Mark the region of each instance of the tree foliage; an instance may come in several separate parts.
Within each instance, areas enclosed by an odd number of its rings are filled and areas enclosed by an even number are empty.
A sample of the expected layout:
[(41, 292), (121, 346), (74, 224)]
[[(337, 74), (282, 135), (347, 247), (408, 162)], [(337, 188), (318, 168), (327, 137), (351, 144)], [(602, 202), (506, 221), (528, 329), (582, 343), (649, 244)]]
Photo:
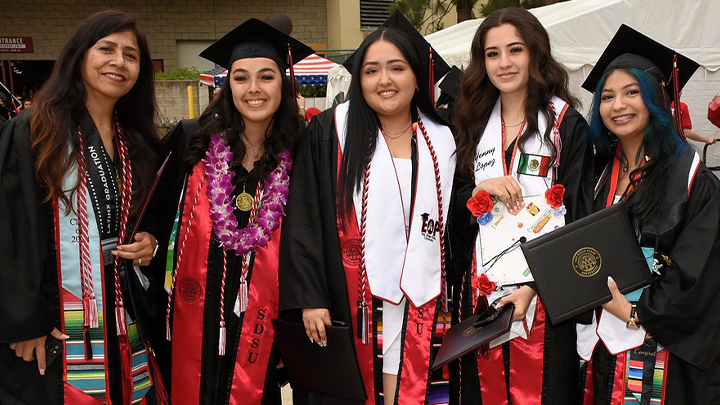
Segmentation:
[(452, 9), (452, 3), (456, 0), (399, 0), (389, 5), (389, 12), (392, 13), (398, 9), (413, 25), (417, 29), (421, 32), (424, 30), (423, 34), (429, 34), (436, 31), (442, 30), (444, 27), (442, 20)]
[[(446, 16), (454, 7), (457, 12), (457, 23), (475, 18), (474, 9), (479, 0), (397, 0), (388, 8), (391, 13), (398, 10), (406, 16), (415, 27), (419, 30), (426, 25), (425, 34), (428, 34), (443, 29), (442, 18)], [(499, 9), (511, 7), (519, 7), (527, 9), (538, 7), (568, 0), (487, 0), (487, 2), (480, 5), (480, 14), (484, 17)]]

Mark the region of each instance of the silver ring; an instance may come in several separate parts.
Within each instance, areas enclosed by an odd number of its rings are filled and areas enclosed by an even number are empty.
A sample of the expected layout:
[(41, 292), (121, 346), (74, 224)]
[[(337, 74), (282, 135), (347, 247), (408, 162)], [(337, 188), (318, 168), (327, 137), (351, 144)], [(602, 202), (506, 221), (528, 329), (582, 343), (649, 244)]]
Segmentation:
[(142, 265), (142, 258), (139, 258), (138, 260), (138, 264), (139, 266)]

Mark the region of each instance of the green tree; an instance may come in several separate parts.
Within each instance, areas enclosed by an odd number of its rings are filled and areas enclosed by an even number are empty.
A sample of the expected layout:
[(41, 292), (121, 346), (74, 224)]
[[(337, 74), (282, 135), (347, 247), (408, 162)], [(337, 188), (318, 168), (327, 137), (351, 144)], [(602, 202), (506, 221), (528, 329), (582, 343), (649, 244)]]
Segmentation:
[(417, 29), (422, 32), (423, 26), (425, 26), (424, 34), (428, 34), (445, 28), (442, 20), (450, 11), (453, 0), (399, 0), (389, 5), (389, 12), (392, 13), (398, 9), (413, 25)]
[(478, 2), (478, 0), (450, 0), (455, 5), (457, 12), (457, 23), (475, 18), (473, 10), (475, 6)]
[(569, 0), (488, 0), (485, 4), (481, 5), (481, 11), (482, 16), (487, 16), (491, 14), (495, 11), (503, 8), (514, 7), (519, 7), (527, 9), (534, 8)]

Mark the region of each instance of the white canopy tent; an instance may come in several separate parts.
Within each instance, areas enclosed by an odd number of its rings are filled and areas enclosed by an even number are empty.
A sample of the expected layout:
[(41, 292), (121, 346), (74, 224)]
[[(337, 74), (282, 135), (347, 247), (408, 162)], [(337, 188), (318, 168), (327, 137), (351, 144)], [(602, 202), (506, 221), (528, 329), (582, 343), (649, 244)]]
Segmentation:
[[(720, 130), (712, 125), (706, 118), (707, 106), (714, 95), (720, 91), (720, 23), (720, 0), (573, 0), (530, 10), (548, 30), (554, 55), (566, 68), (570, 74), (571, 89), (583, 102), (583, 114), (588, 112), (592, 96), (580, 86), (621, 24), (626, 24), (698, 62), (701, 66), (684, 89), (682, 99), (689, 107), (694, 129), (702, 135), (720, 137)], [(448, 64), (466, 68), (470, 60), (470, 49), (473, 37), (482, 19), (469, 20), (429, 35), (425, 37)], [(347, 90), (348, 74), (341, 66), (329, 71), (328, 106), (339, 91)], [(714, 166), (720, 164), (720, 144), (710, 148), (708, 162)]]
[[(682, 99), (689, 106), (694, 129), (702, 135), (720, 137), (720, 130), (706, 119), (707, 106), (714, 95), (720, 91), (720, 24), (720, 0), (574, 0), (529, 10), (542, 22), (550, 35), (553, 54), (566, 68), (570, 75), (571, 89), (583, 102), (583, 112), (588, 112), (592, 96), (580, 86), (621, 24), (626, 24), (671, 48), (698, 62), (701, 66), (684, 89)], [(449, 64), (466, 68), (470, 60), (470, 49), (473, 37), (482, 19), (468, 20), (425, 37)], [(711, 165), (719, 165), (720, 146), (710, 147), (709, 160)]]

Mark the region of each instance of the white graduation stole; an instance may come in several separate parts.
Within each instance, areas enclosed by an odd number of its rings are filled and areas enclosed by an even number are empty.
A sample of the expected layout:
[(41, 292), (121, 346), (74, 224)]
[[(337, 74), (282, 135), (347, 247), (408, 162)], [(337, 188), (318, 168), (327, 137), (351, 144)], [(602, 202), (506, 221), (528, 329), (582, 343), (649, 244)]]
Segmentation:
[[(476, 186), (486, 179), (504, 176), (503, 157), (504, 152), (502, 136), (501, 105), (500, 98), (498, 98), (476, 150), (473, 166), (475, 182)], [(518, 174), (518, 167), (520, 163), (520, 148), (518, 147), (517, 156), (513, 156), (511, 164), (511, 174), (521, 187), (523, 196), (544, 195), (545, 191), (552, 186), (553, 176), (553, 169), (547, 170), (547, 176), (526, 175)], [(544, 141), (543, 136), (548, 124), (543, 114), (538, 111), (538, 132), (528, 139), (523, 146), (527, 154), (538, 156), (551, 156), (552, 146)], [(555, 111), (555, 121), (560, 120), (560, 114), (564, 109), (567, 103), (557, 97), (553, 97), (552, 101)], [(481, 242), (479, 232), (476, 241), (477, 263), (484, 263), (487, 259), (481, 257)], [(552, 136), (559, 137), (558, 131), (553, 131)], [(560, 156), (562, 151), (558, 150), (556, 155)]]
[[(420, 113), (419, 116), (425, 127), (439, 164), (440, 184), (436, 184), (435, 173), (429, 148), (419, 128), (416, 136), (418, 165), (414, 204), (411, 212), (409, 238), (406, 240), (406, 226), (400, 187), (395, 172), (392, 156), (382, 133), (378, 130), (377, 142), (370, 166), (367, 202), (365, 261), (370, 291), (376, 297), (397, 305), (405, 295), (418, 307), (437, 297), (441, 291), (441, 255), (439, 230), (437, 226), (439, 215), (438, 210), (437, 185), (442, 190), (443, 223), (446, 225), (455, 164), (454, 150), (455, 144), (451, 131), (445, 126), (439, 125)], [(341, 150), (343, 149), (347, 132), (347, 114), (349, 110), (349, 101), (337, 106), (335, 112), (336, 131)], [(353, 202), (359, 225), (361, 218), (362, 190), (354, 192)]]

